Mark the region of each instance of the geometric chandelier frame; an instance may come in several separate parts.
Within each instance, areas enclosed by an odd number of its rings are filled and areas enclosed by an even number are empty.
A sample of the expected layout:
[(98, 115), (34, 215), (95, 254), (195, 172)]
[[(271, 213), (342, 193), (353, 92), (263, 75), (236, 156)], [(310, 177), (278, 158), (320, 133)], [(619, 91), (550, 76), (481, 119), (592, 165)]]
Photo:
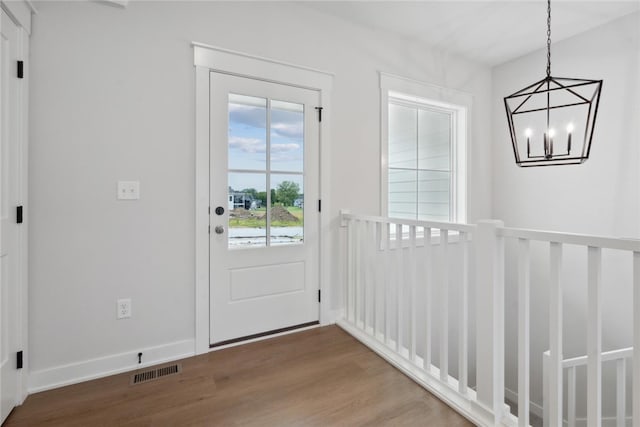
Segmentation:
[(547, 1), (547, 73), (546, 77), (504, 98), (512, 146), (516, 163), (521, 167), (581, 164), (589, 158), (603, 81), (572, 78), (551, 77), (551, 4)]
[[(601, 90), (603, 81), (568, 78), (558, 78), (549, 76), (504, 98), (516, 164), (523, 167), (577, 164), (581, 164), (589, 158), (595, 123), (597, 115)], [(555, 110), (563, 109), (564, 116), (571, 115), (566, 113), (569, 109), (577, 110), (582, 106), (584, 111), (581, 129), (577, 129), (573, 122), (567, 121), (565, 137), (560, 142), (562, 148), (558, 149), (558, 140), (553, 138), (562, 130), (554, 131), (553, 125), (561, 120)], [(542, 149), (534, 149), (531, 144), (536, 142), (531, 127), (519, 128), (517, 122), (528, 123), (533, 120), (520, 120), (520, 115), (529, 117), (542, 112), (540, 120), (542, 124), (539, 128), (546, 130), (537, 141)], [(553, 102), (564, 98), (564, 102)], [(541, 97), (543, 105), (538, 105)]]

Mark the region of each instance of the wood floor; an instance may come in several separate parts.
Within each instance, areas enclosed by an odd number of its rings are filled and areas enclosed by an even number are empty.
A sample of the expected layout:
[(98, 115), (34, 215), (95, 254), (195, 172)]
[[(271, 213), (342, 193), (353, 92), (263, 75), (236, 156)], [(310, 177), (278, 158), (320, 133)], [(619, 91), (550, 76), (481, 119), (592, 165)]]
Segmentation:
[(22, 406), (15, 409), (6, 421), (5, 426), (281, 426), (445, 426), (452, 427), (473, 425), (337, 327), (331, 326), (306, 331), (245, 345), (213, 352), (181, 361), (183, 366), (182, 373), (137, 385), (129, 385), (131, 372), (31, 395)]

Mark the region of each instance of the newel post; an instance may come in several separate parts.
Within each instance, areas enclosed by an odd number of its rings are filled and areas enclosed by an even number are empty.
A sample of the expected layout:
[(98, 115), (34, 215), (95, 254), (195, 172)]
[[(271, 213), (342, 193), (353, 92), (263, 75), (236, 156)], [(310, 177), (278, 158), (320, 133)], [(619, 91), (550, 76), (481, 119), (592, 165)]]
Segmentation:
[(474, 240), (475, 246), (477, 283), (476, 290), (476, 366), (477, 401), (478, 408), (484, 411), (489, 419), (493, 420), (493, 425), (500, 425), (505, 410), (504, 393), (504, 238), (498, 235), (498, 230), (504, 226), (503, 221), (491, 220), (478, 221)]

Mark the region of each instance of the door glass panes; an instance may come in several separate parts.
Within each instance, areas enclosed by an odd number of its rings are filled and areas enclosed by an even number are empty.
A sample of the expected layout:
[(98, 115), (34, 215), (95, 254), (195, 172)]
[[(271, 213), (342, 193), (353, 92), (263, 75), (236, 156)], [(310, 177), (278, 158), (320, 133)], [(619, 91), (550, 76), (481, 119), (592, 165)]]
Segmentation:
[(230, 94), (228, 107), (229, 111), (228, 154), (228, 169), (261, 170), (266, 170), (267, 132), (267, 99), (235, 94)]
[(271, 123), (270, 127), (271, 137), (270, 158), (272, 171), (303, 172), (304, 138), (304, 106), (301, 104), (272, 100), (271, 103)]
[(229, 247), (253, 247), (266, 246), (266, 201), (267, 197), (266, 188), (266, 173), (228, 173), (228, 198), (229, 228), (228, 233)]
[(228, 176), (229, 248), (265, 247), (269, 246), (302, 243), (304, 231), (303, 222), (304, 200), (303, 182), (304, 164), (304, 105), (290, 102), (229, 93), (228, 114)]
[(277, 245), (299, 243), (303, 241), (304, 202), (303, 187), (303, 175), (289, 175), (272, 173), (271, 181), (272, 207), (270, 213), (270, 241), (271, 245)]

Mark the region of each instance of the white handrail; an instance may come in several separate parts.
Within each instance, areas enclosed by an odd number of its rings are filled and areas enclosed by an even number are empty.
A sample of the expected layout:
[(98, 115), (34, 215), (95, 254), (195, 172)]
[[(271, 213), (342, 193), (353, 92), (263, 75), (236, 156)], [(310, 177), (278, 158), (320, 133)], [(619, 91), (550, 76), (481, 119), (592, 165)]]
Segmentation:
[(347, 212), (342, 212), (342, 220), (357, 220), (388, 224), (397, 224), (409, 226), (426, 227), (428, 228), (439, 229), (462, 232), (472, 232), (476, 229), (476, 225), (458, 223), (454, 223), (431, 221), (412, 220), (408, 219), (382, 217), (376, 216), (355, 214)]
[(519, 238), (530, 240), (551, 242), (575, 245), (597, 247), (605, 249), (611, 249), (640, 252), (640, 240), (628, 238), (615, 238), (592, 235), (580, 234), (561, 232), (511, 228), (503, 227), (497, 231), (502, 237)]
[[(602, 353), (602, 361), (604, 362), (616, 360), (620, 359), (633, 358), (633, 347), (629, 347), (627, 348), (621, 349), (605, 352)], [(588, 356), (587, 355), (571, 358), (563, 360), (562, 364), (563, 368), (582, 366), (587, 364)], [(545, 354), (549, 354), (549, 351), (546, 351)]]

